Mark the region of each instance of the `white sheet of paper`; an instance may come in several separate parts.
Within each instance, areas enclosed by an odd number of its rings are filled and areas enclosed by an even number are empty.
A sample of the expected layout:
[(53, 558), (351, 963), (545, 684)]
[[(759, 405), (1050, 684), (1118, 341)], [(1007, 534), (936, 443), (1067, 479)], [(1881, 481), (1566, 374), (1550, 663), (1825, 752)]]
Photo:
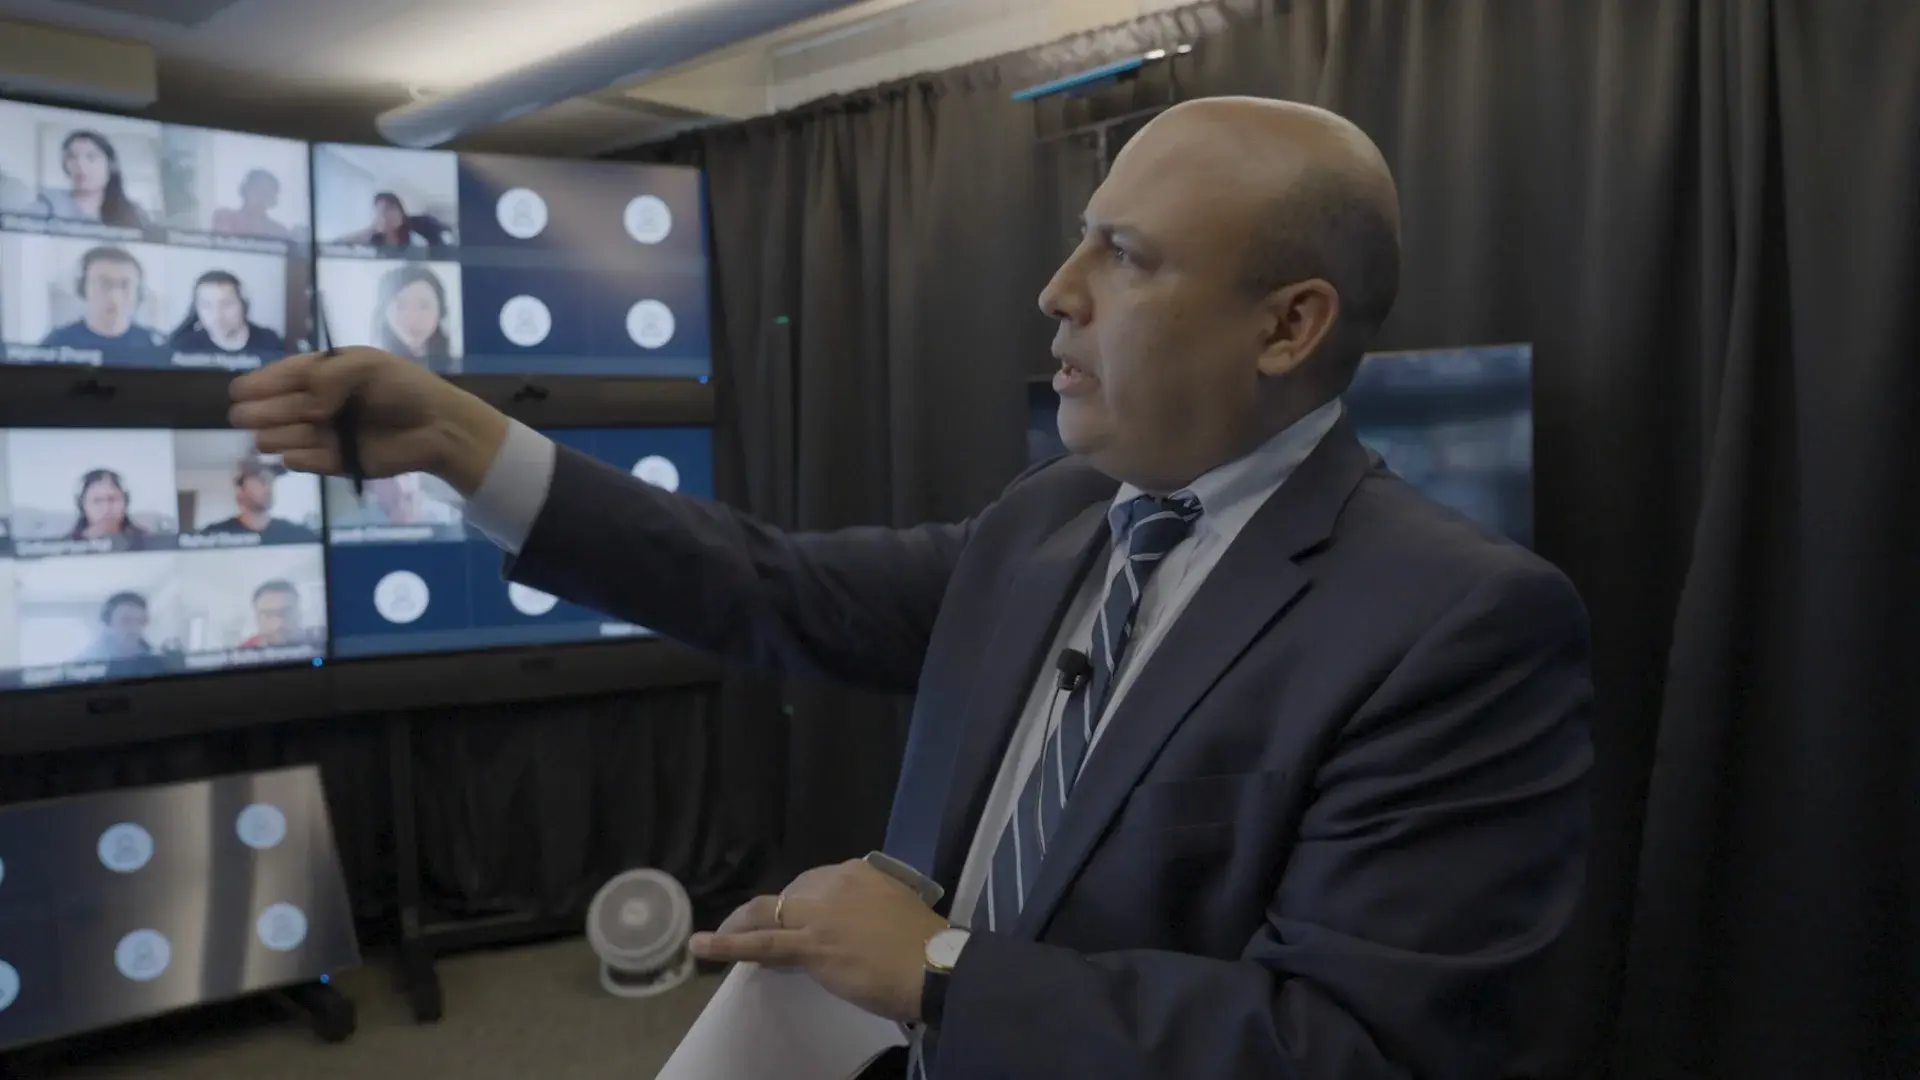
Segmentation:
[(907, 1045), (900, 1024), (872, 1015), (829, 994), (805, 975), (771, 970), (752, 964), (736, 964), (661, 1071), (656, 1080), (850, 1080), (889, 1047)]

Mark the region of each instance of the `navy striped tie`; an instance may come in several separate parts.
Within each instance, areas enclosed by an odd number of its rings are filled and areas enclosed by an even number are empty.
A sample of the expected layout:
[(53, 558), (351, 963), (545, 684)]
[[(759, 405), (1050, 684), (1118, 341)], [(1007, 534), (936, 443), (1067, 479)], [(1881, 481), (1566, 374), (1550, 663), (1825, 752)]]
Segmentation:
[(986, 930), (1011, 927), (1027, 897), (1082, 767), (1123, 662), (1144, 586), (1165, 556), (1187, 537), (1202, 510), (1197, 500), (1185, 495), (1167, 499), (1144, 495), (1131, 500), (1124, 509), (1126, 559), (1112, 580), (1105, 603), (1096, 615), (1090, 647), (1091, 678), (1073, 692), (1045, 744), (1041, 758), (1027, 780), (995, 851), (984, 893)]
[[(1187, 537), (1202, 511), (1199, 502), (1186, 494), (1166, 499), (1142, 495), (1126, 504), (1122, 521), (1128, 557), (1111, 581), (1106, 602), (1096, 615), (1090, 647), (1091, 677), (1070, 696), (1058, 724), (1051, 729), (1041, 757), (1028, 777), (997, 845), (983, 892), (984, 915), (976, 908), (973, 923), (990, 931), (1012, 926), (1038, 873), (1049, 840), (1062, 817), (1066, 802), (1083, 764), (1125, 653), (1145, 584), (1167, 554)], [(911, 1045), (909, 1075), (912, 1080), (926, 1080), (933, 1075), (936, 1050), (932, 1032), (921, 1032)]]

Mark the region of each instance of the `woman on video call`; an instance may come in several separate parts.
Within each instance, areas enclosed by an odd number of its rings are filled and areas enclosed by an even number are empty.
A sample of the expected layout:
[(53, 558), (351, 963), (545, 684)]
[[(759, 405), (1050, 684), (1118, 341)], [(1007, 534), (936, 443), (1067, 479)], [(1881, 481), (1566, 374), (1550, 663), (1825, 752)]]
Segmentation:
[(409, 214), (398, 196), (390, 192), (379, 192), (373, 198), (373, 224), (340, 238), (336, 243), (372, 245), (379, 257), (401, 257), (415, 250), (424, 249), (437, 253), (450, 243), (448, 226), (433, 216)]
[(447, 295), (443, 283), (429, 267), (404, 264), (387, 272), (378, 284), (374, 336), (376, 347), (414, 360), (436, 372), (457, 374), (458, 364), (451, 355), (451, 344), (444, 326), (447, 313)]
[(62, 142), (62, 168), (70, 184), (68, 190), (43, 190), (38, 200), (45, 215), (60, 219), (95, 222), (109, 225), (143, 227), (147, 217), (126, 193), (119, 156), (111, 142), (98, 132), (82, 129), (71, 132)]
[(107, 538), (114, 539), (116, 548), (136, 550), (146, 547), (150, 534), (135, 523), (128, 514), (128, 491), (120, 475), (113, 470), (101, 468), (88, 471), (82, 478), (77, 496), (78, 514), (76, 523), (66, 538), (74, 541)]

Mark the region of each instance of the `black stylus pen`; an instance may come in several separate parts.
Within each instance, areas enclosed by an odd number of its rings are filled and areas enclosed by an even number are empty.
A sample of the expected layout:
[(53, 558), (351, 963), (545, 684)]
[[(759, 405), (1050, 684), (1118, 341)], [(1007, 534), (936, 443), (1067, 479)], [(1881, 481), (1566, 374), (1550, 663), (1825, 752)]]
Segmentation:
[[(361, 404), (358, 393), (350, 393), (335, 414), (332, 422), (339, 448), (343, 471), (352, 482), (357, 497), (363, 494), (365, 475), (359, 452), (359, 419)], [(338, 350), (334, 345), (325, 311), (322, 294), (315, 292), (315, 306), (321, 350), (327, 358), (338, 356)]]

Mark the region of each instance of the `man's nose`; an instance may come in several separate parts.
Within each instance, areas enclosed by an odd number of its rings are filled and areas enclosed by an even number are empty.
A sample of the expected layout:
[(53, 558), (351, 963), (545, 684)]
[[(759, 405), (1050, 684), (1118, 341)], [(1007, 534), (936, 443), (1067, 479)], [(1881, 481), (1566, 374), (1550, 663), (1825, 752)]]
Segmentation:
[(1043, 314), (1055, 320), (1084, 324), (1090, 318), (1090, 309), (1076, 255), (1064, 262), (1038, 296), (1038, 304)]

